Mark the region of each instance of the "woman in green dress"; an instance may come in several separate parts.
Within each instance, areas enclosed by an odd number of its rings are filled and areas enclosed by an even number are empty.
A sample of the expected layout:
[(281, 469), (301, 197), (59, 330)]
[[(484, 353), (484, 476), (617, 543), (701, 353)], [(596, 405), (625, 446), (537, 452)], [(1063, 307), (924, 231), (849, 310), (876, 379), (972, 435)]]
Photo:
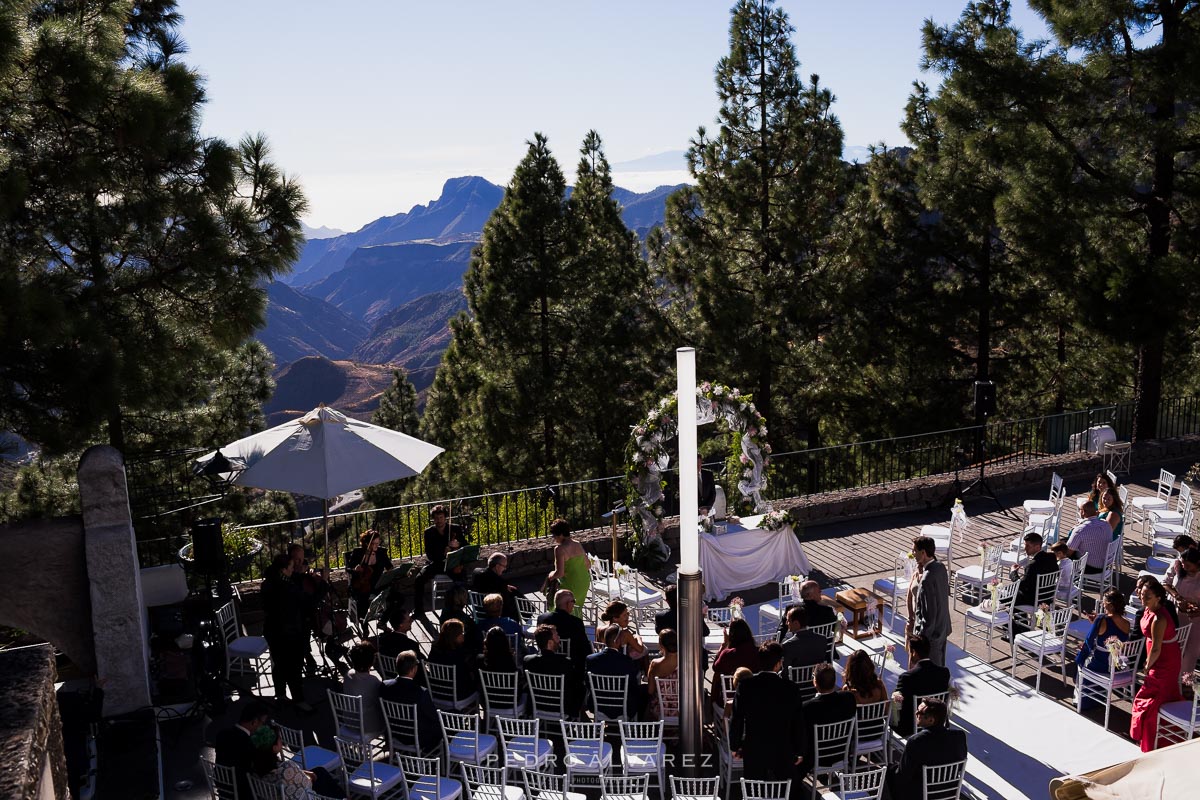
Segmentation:
[(555, 543), (554, 553), (555, 569), (548, 574), (546, 583), (557, 580), (560, 589), (570, 590), (575, 598), (574, 614), (578, 617), (582, 617), (582, 610), (590, 585), (590, 573), (588, 557), (580, 544), (572, 539), (568, 523), (562, 519), (557, 519), (550, 525), (550, 534)]

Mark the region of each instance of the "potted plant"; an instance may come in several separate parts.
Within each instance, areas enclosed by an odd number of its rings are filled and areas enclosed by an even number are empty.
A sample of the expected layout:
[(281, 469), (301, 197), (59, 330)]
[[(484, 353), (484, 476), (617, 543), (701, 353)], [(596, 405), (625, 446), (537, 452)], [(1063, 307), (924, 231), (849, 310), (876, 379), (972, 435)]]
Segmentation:
[[(235, 574), (243, 572), (263, 549), (262, 543), (251, 535), (249, 531), (224, 523), (222, 527), (222, 541), (229, 572)], [(193, 568), (192, 543), (188, 542), (178, 552), (178, 557), (188, 571)]]

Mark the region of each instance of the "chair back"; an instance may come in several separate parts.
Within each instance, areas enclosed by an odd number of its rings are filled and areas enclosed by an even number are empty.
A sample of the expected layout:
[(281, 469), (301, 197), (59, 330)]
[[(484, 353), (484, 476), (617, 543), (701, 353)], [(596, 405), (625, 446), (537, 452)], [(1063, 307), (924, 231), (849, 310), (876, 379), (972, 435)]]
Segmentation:
[(836, 773), (838, 780), (837, 800), (881, 800), (887, 769), (885, 765), (849, 773), (840, 771)]
[(1059, 575), (1057, 570), (1036, 576), (1035, 593), (1033, 604), (1035, 609), (1042, 604), (1053, 605)]
[(377, 781), (375, 773), (376, 763), (373, 758), (372, 750), (369, 746), (361, 742), (339, 736), (334, 736), (335, 745), (342, 762), (343, 784), (350, 784), (350, 775), (356, 772), (360, 767), (367, 766), (367, 776), (372, 786), (376, 785)]
[(545, 600), (538, 600), (522, 596), (516, 597), (516, 606), (521, 619), (519, 620), (526, 628), (536, 626), (538, 617), (546, 611), (546, 604)]
[(436, 758), (422, 757), (404, 754), (394, 756), (395, 764), (402, 772), (406, 789), (406, 796), (415, 800), (438, 800), (442, 795), (440, 783), (440, 760)]
[(928, 700), (937, 700), (946, 704), (947, 712), (947, 723), (948, 725), (951, 717), (952, 702), (949, 690), (944, 692), (925, 695), (915, 695), (912, 703), (913, 715), (913, 730), (914, 732), (920, 729), (917, 718), (917, 710), (922, 702)]
[(1136, 673), (1146, 642), (1145, 638), (1140, 637), (1123, 642), (1112, 648), (1107, 648), (1109, 653), (1109, 674), (1110, 682), (1115, 680), (1118, 675), (1125, 676), (1133, 675), (1136, 679)]
[(704, 621), (723, 627), (727, 627), (733, 619), (731, 607), (721, 607), (707, 608), (705, 614)]
[(525, 676), (529, 685), (534, 716), (538, 719), (555, 720), (561, 720), (567, 716), (565, 708), (565, 676), (556, 674), (545, 674), (526, 671)]
[(456, 709), (459, 705), (457, 686), (457, 665), (444, 664), (428, 661), (423, 664), (426, 682), (434, 703), (439, 709)]
[(1052, 473), (1052, 478), (1049, 499), (1053, 503), (1057, 497), (1061, 497), (1064, 490), (1064, 482), (1062, 476), (1056, 472)]
[(679, 683), (677, 677), (656, 677), (656, 689), (659, 700), (660, 719), (668, 726), (677, 726), (679, 721)]
[(856, 718), (814, 726), (814, 761), (812, 767), (816, 770), (826, 770), (835, 767), (848, 765), (850, 749), (853, 742)]
[(740, 778), (743, 800), (788, 800), (791, 790), (792, 780), (773, 781), (769, 780), (756, 780)]
[(480, 670), (479, 674), (482, 687), (485, 717), (490, 717), (499, 713), (510, 713), (515, 716), (522, 705), (519, 698), (519, 674), (515, 672), (499, 672)]
[(389, 750), (393, 753), (406, 753), (419, 756), (431, 751), (440, 752), (442, 743), (421, 742), (419, 729), (417, 708), (416, 704), (406, 704), (380, 699), (385, 721)]
[(669, 776), (672, 800), (720, 800), (720, 776), (701, 778), (688, 778), (673, 775)]
[(875, 703), (861, 704), (856, 706), (856, 720), (853, 753), (859, 754), (867, 750), (883, 749), (886, 744), (889, 727), (891, 702), (889, 698)]
[(632, 722), (621, 720), (619, 724), (623, 755), (627, 763), (631, 755), (640, 757), (644, 763), (652, 762), (657, 763), (661, 760), (664, 734), (664, 724), (662, 720), (651, 722)]
[(282, 784), (275, 783), (255, 774), (248, 773), (246, 776), (252, 800), (285, 800), (284, 789)]
[(1169, 499), (1173, 492), (1175, 479), (1175, 474), (1164, 469), (1160, 469), (1156, 494), (1157, 499), (1165, 501)]
[(349, 695), (327, 690), (328, 697), (338, 730), (338, 734), (346, 738), (361, 740), (365, 738), (363, 707), (362, 697), (358, 695)]
[(491, 767), (465, 762), (461, 764), (466, 792), (466, 800), (507, 800), (508, 796), (507, 771), (503, 766)]
[(376, 667), (380, 675), (384, 679), (391, 679), (397, 677), (396, 657), (376, 652)]
[(202, 757), (201, 761), (211, 795), (216, 800), (250, 800), (239, 797), (236, 773), (232, 767), (217, 764), (206, 757)]
[(588, 675), (594, 718), (598, 720), (623, 719), (631, 715), (627, 704), (628, 698), (628, 685), (631, 675), (603, 675), (589, 672)]
[(923, 800), (956, 800), (960, 797), (962, 781), (967, 761), (964, 760), (945, 765), (937, 766), (924, 766), (922, 778)]
[(788, 679), (797, 686), (803, 702), (805, 702), (815, 696), (816, 692), (816, 688), (813, 683), (813, 674), (817, 665), (806, 665), (802, 666), (789, 666), (787, 670), (788, 674)]
[(216, 615), (224, 643), (227, 645), (241, 636), (240, 626), (237, 618), (234, 601), (230, 600), (218, 608)]
[(1129, 489), (1127, 485), (1122, 484), (1118, 486), (1118, 496), (1122, 504), (1122, 508), (1127, 510), (1123, 513), (1128, 513), (1129, 501)]
[(468, 609), (472, 616), (476, 621), (480, 621), (485, 617), (484, 602), (484, 597), (483, 593), (472, 590), (468, 590)]
[(563, 735), (566, 756), (577, 760), (589, 766), (597, 769), (601, 766), (600, 762), (603, 751), (603, 740), (605, 726), (603, 722), (581, 722), (564, 720), (561, 724)]
[(1191, 486), (1185, 482), (1181, 482), (1178, 495), (1176, 497), (1175, 509), (1182, 516), (1190, 508), (1192, 499), (1192, 493)]
[(813, 633), (819, 635), (824, 636), (829, 646), (830, 658), (830, 663), (836, 663), (837, 659), (836, 654), (836, 637), (838, 626), (836, 619), (834, 622), (818, 625), (809, 626), (808, 630)]
[(569, 658), (571, 657), (571, 648), (572, 644), (570, 639), (561, 639), (560, 637), (557, 652), (564, 657)]
[(1062, 608), (1055, 608), (1050, 611), (1050, 625), (1051, 629), (1050, 634), (1055, 637), (1062, 639), (1065, 637), (1066, 631), (1074, 612), (1073, 606), (1067, 606)]
[(601, 800), (647, 800), (649, 774), (645, 773), (637, 775), (611, 775), (601, 772), (599, 777)]
[(566, 789), (566, 775), (523, 769), (521, 773), (525, 786), (525, 800), (567, 800)]
[(454, 742), (454, 750), (460, 760), (480, 763), (481, 746), (479, 728), (479, 717), (475, 714), (464, 714), (438, 709), (438, 714), (443, 730), (443, 745), (449, 754), (451, 750), (451, 743)]
[(540, 719), (523, 719), (508, 717), (496, 717), (502, 751), (505, 755), (506, 763), (511, 765), (511, 761), (523, 761), (528, 764), (537, 760), (539, 752)]

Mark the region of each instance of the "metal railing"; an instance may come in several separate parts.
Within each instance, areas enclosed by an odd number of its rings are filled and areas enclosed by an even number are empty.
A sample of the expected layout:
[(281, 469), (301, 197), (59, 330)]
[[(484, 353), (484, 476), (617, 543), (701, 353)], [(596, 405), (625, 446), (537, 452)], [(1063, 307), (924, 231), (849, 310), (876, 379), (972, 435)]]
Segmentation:
[[(1112, 425), (1119, 440), (1130, 439), (1134, 408), (1132, 402), (1017, 420), (996, 420), (984, 425), (777, 454), (772, 456), (766, 496), (776, 499), (893, 483), (910, 479), (961, 472), (966, 477), (984, 461), (988, 468), (1032, 461), (1070, 451), (1072, 437), (1096, 425)], [(410, 559), (424, 554), (422, 531), (430, 524), (430, 509), (439, 503), (449, 507), (452, 521), (464, 528), (473, 543), (485, 546), (547, 536), (550, 521), (561, 516), (577, 529), (601, 525), (601, 516), (625, 495), (625, 476), (611, 477), (329, 515), (330, 564), (340, 566), (367, 527), (379, 530), (392, 559)], [(264, 546), (249, 570), (258, 573), (292, 542), (299, 541), (321, 554), (325, 546), (320, 516), (246, 527)], [(1165, 399), (1160, 409), (1159, 436), (1172, 437), (1200, 433), (1200, 398)], [(139, 539), (138, 546), (143, 565), (174, 563), (178, 550), (190, 540), (185, 532)], [(670, 498), (677, 468), (663, 472)], [(727, 489), (736, 493), (736, 477), (726, 476)]]

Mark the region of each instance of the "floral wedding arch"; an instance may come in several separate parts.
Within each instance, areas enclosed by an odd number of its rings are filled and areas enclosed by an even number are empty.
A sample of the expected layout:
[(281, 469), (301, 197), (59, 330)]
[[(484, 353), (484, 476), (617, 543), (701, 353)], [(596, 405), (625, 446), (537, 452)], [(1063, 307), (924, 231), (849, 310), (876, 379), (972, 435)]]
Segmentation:
[[(673, 394), (663, 397), (633, 429), (631, 441), (627, 449), (626, 474), (633, 490), (629, 503), (636, 526), (649, 537), (656, 537), (661, 531), (664, 512), (661, 472), (671, 463), (667, 445), (678, 433), (677, 412), (678, 398)], [(771, 449), (767, 441), (766, 419), (756, 410), (750, 396), (720, 384), (704, 382), (697, 387), (697, 425), (720, 420), (732, 432), (741, 433), (738, 456), (741, 472), (737, 486), (742, 497), (756, 513), (768, 510), (768, 505), (762, 496)]]

